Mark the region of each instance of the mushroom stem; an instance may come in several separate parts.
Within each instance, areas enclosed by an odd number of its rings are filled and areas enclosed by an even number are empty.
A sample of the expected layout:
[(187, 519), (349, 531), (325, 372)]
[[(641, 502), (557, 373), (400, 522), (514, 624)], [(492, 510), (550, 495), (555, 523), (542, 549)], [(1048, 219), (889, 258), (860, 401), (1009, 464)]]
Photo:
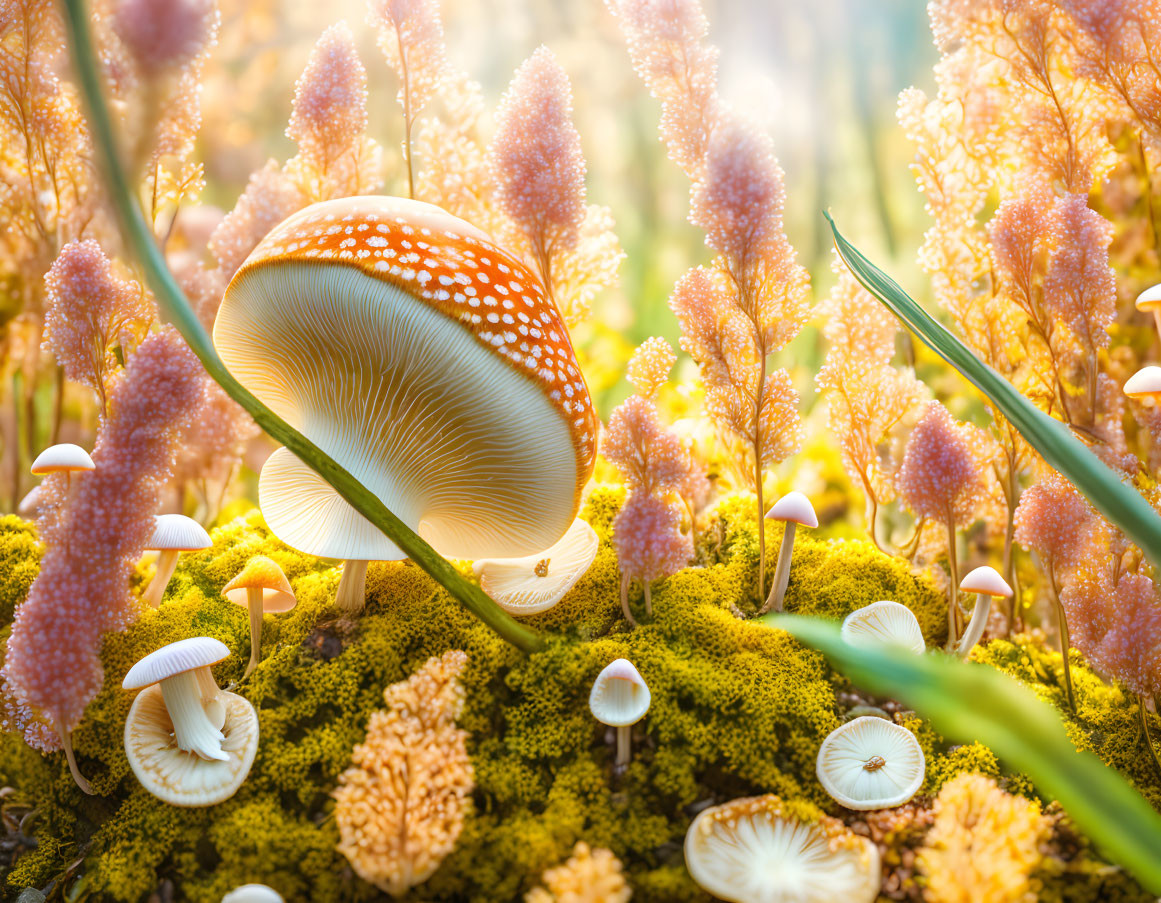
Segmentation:
[(365, 604), (365, 582), (367, 569), (370, 562), (366, 560), (351, 559), (344, 562), (336, 598), (336, 604), (339, 610), (348, 614), (356, 613), (362, 610)]
[(989, 616), (991, 604), (991, 597), (983, 593), (977, 593), (977, 600), (969, 623), (956, 649), (957, 656), (961, 658), (966, 659), (972, 649), (982, 636)]
[(1161, 307), (1153, 307), (1153, 314), (1157, 331), (1159, 337), (1161, 337)]
[(263, 622), (263, 589), (259, 587), (247, 587), (247, 603), (250, 625), (251, 652), (249, 661), (243, 675), (244, 680), (259, 663), (261, 652), (261, 637)]
[(769, 595), (758, 614), (762, 615), (771, 610), (782, 611), (785, 592), (788, 584), (793, 547), (797, 524), (792, 521), (787, 521), (785, 527), (779, 553), (775, 574)]
[(216, 729), (220, 730), (224, 724), (226, 713), (225, 706), (221, 699), (221, 691), (208, 666), (195, 669), (194, 673), (197, 680), (203, 708)]
[(632, 577), (628, 574), (623, 574), (620, 585), (620, 591), (621, 605), (624, 616), (630, 627), (636, 627), (637, 623), (634, 618), (629, 608), (628, 593)]
[(216, 728), (203, 707), (198, 678), (189, 670), (159, 681), (164, 701), (173, 726), (174, 741), (180, 749), (194, 753), (203, 759), (226, 761), (230, 758), (220, 747), (225, 735)]
[(631, 759), (631, 726), (620, 726), (616, 728), (616, 756), (615, 763), (619, 766), (624, 766), (628, 765)]
[(152, 608), (158, 608), (162, 598), (175, 569), (179, 554), (179, 550), (162, 550), (159, 554), (155, 575), (141, 598)]
[(60, 738), (70, 772), (77, 785), (85, 794), (92, 795), (93, 791), (89, 782), (80, 772), (76, 760), (71, 738), (71, 732), (58, 727), (58, 734)]

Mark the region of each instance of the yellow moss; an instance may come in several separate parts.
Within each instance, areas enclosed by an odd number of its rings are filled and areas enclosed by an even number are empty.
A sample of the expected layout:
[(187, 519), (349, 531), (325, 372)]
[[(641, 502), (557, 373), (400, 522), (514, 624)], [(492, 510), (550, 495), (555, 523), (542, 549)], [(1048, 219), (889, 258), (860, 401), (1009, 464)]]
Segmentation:
[[(602, 540), (595, 565), (558, 607), (529, 621), (548, 634), (545, 651), (523, 657), (462, 609), (412, 564), (376, 563), (368, 569), (368, 606), (357, 620), (340, 619), (333, 603), (339, 573), (332, 564), (289, 550), (270, 535), (254, 511), (213, 531), (214, 547), (181, 558), (165, 603), (104, 643), (105, 684), (74, 736), (81, 768), (99, 795), (84, 798), (71, 781), (61, 755), (42, 757), (11, 735), (0, 740), (0, 778), (38, 805), (37, 853), (22, 856), (6, 881), (43, 886), (85, 849), (84, 882), (93, 899), (136, 902), (155, 890), (159, 873), (173, 878), (188, 901), (214, 903), (233, 885), (260, 880), (290, 899), (373, 900), (379, 891), (353, 875), (338, 852), (331, 793), (381, 701), (381, 690), (452, 648), (466, 651), (464, 728), (476, 777), (475, 810), (466, 820), (456, 848), (418, 892), (422, 900), (517, 900), (581, 841), (613, 851), (639, 901), (706, 900), (685, 873), (680, 848), (695, 804), (773, 792), (796, 807), (833, 806), (813, 776), (818, 746), (839, 721), (835, 689), (848, 687), (818, 656), (780, 631), (730, 615), (731, 604), (752, 605), (746, 596), (756, 579), (756, 534), (743, 497), (729, 499), (711, 515), (701, 563), (654, 585), (654, 617), (630, 632), (621, 618), (610, 526), (624, 493), (617, 487), (596, 487), (583, 513)], [(135, 783), (120, 746), (131, 696), (119, 687), (129, 666), (163, 644), (191, 635), (217, 636), (234, 652), (213, 670), (218, 682), (251, 700), (259, 714), (261, 742), (250, 776), (234, 798), (209, 810), (186, 810), (160, 805)], [(926, 583), (864, 543), (816, 541), (803, 533), (791, 579), (787, 608), (835, 617), (882, 597), (911, 605), (931, 642), (941, 642), (942, 599)], [(632, 660), (650, 686), (654, 706), (633, 731), (633, 759), (624, 773), (614, 773), (612, 735), (587, 712), (588, 689), (601, 669), (618, 656)], [(221, 587), (254, 555), (267, 555), (284, 569), (300, 602), (292, 612), (265, 619), (262, 663), (242, 682), (250, 637), (246, 611), (220, 597)], [(982, 747), (948, 748), (916, 727), (928, 757), (932, 790), (966, 767), (999, 772)], [(34, 570), (37, 550), (23, 529), (0, 534), (0, 560)]]
[(6, 625), (11, 622), (15, 606), (24, 599), (38, 571), (43, 548), (38, 540), (34, 525), (14, 515), (0, 516), (0, 624)]

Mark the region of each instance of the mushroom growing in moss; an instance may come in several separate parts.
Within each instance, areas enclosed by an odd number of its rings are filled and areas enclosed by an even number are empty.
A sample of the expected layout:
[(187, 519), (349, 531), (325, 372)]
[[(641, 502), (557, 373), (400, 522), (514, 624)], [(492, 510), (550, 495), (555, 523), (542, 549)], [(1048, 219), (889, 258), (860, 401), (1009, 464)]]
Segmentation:
[(849, 614), (842, 623), (841, 632), (842, 639), (854, 646), (879, 645), (885, 644), (905, 648), (918, 654), (926, 652), (926, 643), (918, 621), (910, 609), (896, 601), (882, 600), (861, 608)]
[(651, 695), (648, 687), (636, 667), (624, 659), (616, 659), (602, 670), (592, 687), (589, 704), (593, 715), (600, 723), (617, 728), (616, 755), (616, 765), (627, 766), (631, 757), (631, 726), (642, 719), (650, 707)]
[(735, 903), (869, 903), (877, 898), (881, 882), (879, 849), (872, 842), (849, 831), (837, 820), (824, 818), (812, 823), (787, 813), (775, 795), (739, 799), (703, 810), (693, 821), (686, 834), (684, 849), (686, 866), (695, 883), (716, 897)]
[[(594, 468), (597, 417), (561, 316), (533, 273), (479, 229), (431, 205), (406, 199), (362, 196), (318, 203), (281, 222), (255, 249), (226, 289), (214, 328), (214, 341), (228, 369), (257, 397), (323, 449), (441, 554), (466, 559), (524, 557), (554, 545), (574, 520), (582, 489)], [(259, 484), (260, 507), (272, 531), (287, 544), (315, 555), (345, 559), (353, 581), (361, 561), (401, 559), (405, 555), (290, 451), (279, 448), (263, 466)], [(362, 579), (346, 596), (362, 607)]]
[(207, 637), (194, 637), (166, 645), (137, 662), (127, 673), (122, 685), (127, 690), (141, 690), (131, 706), (124, 730), (125, 749), (129, 764), (142, 786), (157, 798), (173, 805), (191, 807), (210, 806), (231, 797), (246, 778), (258, 748), (258, 718), (252, 705), (243, 697), (218, 689), (209, 667), (229, 656), (229, 649), (221, 641)]
[(191, 518), (178, 514), (156, 515), (154, 531), (145, 549), (160, 551), (155, 574), (141, 598), (154, 609), (158, 607), (174, 571), (181, 552), (201, 550), (212, 546), (212, 541), (203, 527)]
[(482, 559), (474, 562), (473, 568), (482, 588), (501, 608), (515, 615), (531, 615), (546, 611), (558, 604), (590, 567), (598, 551), (599, 542), (595, 531), (584, 521), (577, 518), (562, 538), (552, 546), (533, 555), (514, 559)]
[(758, 614), (764, 614), (771, 610), (781, 611), (790, 573), (791, 560), (796, 529), (799, 525), (814, 529), (818, 526), (818, 520), (810, 500), (801, 492), (793, 491), (780, 498), (765, 515), (765, 520), (781, 521), (785, 523), (774, 579), (768, 596)]
[(286, 576), (276, 562), (265, 556), (253, 556), (242, 570), (222, 589), (222, 595), (235, 604), (247, 607), (249, 614), (251, 641), (251, 655), (242, 679), (249, 675), (259, 663), (263, 613), (283, 613), (295, 608), (296, 598)]
[(847, 809), (870, 810), (900, 806), (913, 797), (923, 782), (925, 774), (925, 759), (919, 743), (909, 730), (877, 716), (861, 716), (837, 728), (821, 743), (816, 764), (816, 772), (820, 782), (828, 794)]
[(981, 566), (969, 572), (960, 583), (960, 590), (966, 593), (976, 592), (977, 600), (971, 618), (956, 651), (959, 658), (966, 658), (982, 636), (987, 623), (993, 598), (1010, 598), (1013, 590), (996, 570), (987, 566)]

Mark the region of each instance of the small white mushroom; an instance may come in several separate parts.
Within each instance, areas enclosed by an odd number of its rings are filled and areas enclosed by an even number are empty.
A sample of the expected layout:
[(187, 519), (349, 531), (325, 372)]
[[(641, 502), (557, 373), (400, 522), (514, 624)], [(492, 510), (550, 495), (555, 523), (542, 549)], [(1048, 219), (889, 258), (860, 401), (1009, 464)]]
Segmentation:
[(869, 840), (846, 830), (836, 835), (835, 827), (806, 822), (783, 814), (780, 801), (773, 795), (740, 799), (702, 811), (691, 824), (684, 843), (685, 862), (691, 876), (698, 885), (719, 899), (741, 903), (871, 903), (876, 899), (881, 884), (880, 859), (877, 847)]
[(229, 798), (246, 778), (258, 748), (258, 720), (253, 706), (243, 697), (218, 689), (209, 667), (229, 656), (229, 649), (217, 639), (197, 636), (164, 646), (137, 662), (124, 678), (123, 687), (128, 690), (140, 689), (126, 720), (124, 740), (128, 762), (139, 782), (153, 795), (170, 804), (190, 807), (211, 805)]
[(853, 611), (844, 619), (841, 629), (842, 639), (853, 646), (891, 645), (905, 648), (918, 654), (925, 652), (926, 646), (922, 631), (914, 614), (909, 608), (895, 601), (883, 600)]
[(39, 514), (39, 510), (44, 501), (42, 499), (43, 493), (41, 485), (37, 485), (25, 495), (18, 505), (17, 512), (20, 516), (26, 519), (35, 519)]
[(787, 494), (777, 501), (765, 515), (765, 519), (784, 522), (785, 526), (773, 582), (768, 597), (758, 614), (763, 614), (771, 610), (781, 611), (789, 578), (793, 546), (797, 526), (801, 525), (810, 528), (817, 528), (818, 522), (814, 509), (808, 498), (801, 492), (794, 491)]
[(251, 637), (251, 657), (242, 678), (247, 677), (259, 663), (263, 615), (288, 612), (296, 606), (296, 598), (288, 581), (280, 567), (271, 559), (265, 556), (253, 556), (242, 570), (223, 588), (222, 595), (235, 604), (248, 607)]
[(212, 542), (208, 534), (201, 525), (192, 519), (180, 514), (155, 515), (155, 529), (145, 549), (160, 551), (155, 575), (143, 595), (143, 601), (157, 609), (175, 569), (179, 554), (184, 551), (195, 551), (210, 547)]
[(993, 598), (1011, 598), (1012, 589), (997, 571), (990, 567), (984, 566), (975, 569), (965, 576), (960, 585), (960, 591), (977, 593), (977, 599), (971, 619), (956, 649), (956, 654), (961, 658), (966, 658), (982, 636), (987, 623)]
[(544, 551), (526, 557), (507, 559), (482, 559), (475, 562), (473, 568), (483, 590), (504, 610), (516, 615), (531, 615), (546, 611), (558, 604), (590, 567), (597, 553), (599, 544), (597, 535), (586, 522), (578, 518), (559, 541)]
[(594, 717), (603, 724), (617, 728), (617, 741), (616, 764), (621, 766), (629, 764), (631, 754), (631, 726), (642, 719), (650, 707), (651, 695), (648, 686), (634, 665), (625, 659), (616, 659), (601, 671), (593, 685), (590, 695), (590, 709)]
[(922, 785), (925, 774), (925, 761), (921, 747), (911, 732), (889, 721), (873, 716), (863, 716), (846, 723), (834, 731), (823, 741), (817, 757), (816, 772), (820, 782), (828, 794), (843, 806), (856, 810), (871, 810), (898, 806), (908, 801)]
[(266, 885), (260, 884), (247, 884), (240, 886), (229, 892), (222, 898), (221, 903), (284, 903), (284, 899), (278, 892)]
[(1151, 365), (1143, 368), (1134, 373), (1124, 384), (1123, 391), (1127, 397), (1137, 400), (1152, 399), (1155, 404), (1161, 397), (1161, 367)]
[(33, 462), (31, 468), (31, 473), (35, 475), (43, 475), (62, 472), (69, 473), (95, 470), (95, 465), (89, 454), (82, 447), (69, 443), (64, 443), (51, 446), (40, 453)]
[(1150, 287), (1138, 295), (1135, 302), (1135, 306), (1139, 310), (1152, 313), (1158, 333), (1161, 334), (1161, 283)]

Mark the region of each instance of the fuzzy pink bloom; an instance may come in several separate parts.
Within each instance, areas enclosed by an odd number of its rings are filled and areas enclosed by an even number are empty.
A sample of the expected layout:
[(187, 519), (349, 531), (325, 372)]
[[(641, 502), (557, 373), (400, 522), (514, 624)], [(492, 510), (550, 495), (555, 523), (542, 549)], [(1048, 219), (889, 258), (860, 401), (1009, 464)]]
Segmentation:
[(141, 68), (149, 75), (154, 76), (163, 70), (181, 68), (203, 52), (216, 35), (219, 16), (214, 0), (119, 0), (113, 17), (113, 27), (120, 39)]
[(630, 359), (627, 369), (627, 378), (641, 397), (650, 398), (654, 397), (667, 380), (677, 358), (668, 341), (660, 337), (651, 337), (639, 346)]
[(378, 43), (387, 61), (395, 71), (400, 83), (398, 100), (404, 107), (408, 126), (435, 95), (449, 72), (439, 8), (436, 0), (370, 0), (369, 21), (378, 33)]
[(899, 494), (910, 509), (919, 516), (931, 518), (941, 523), (965, 524), (973, 518), (983, 496), (982, 466), (970, 427), (956, 423), (944, 406), (933, 400), (909, 438), (897, 482)]
[(1109, 343), (1108, 328), (1116, 318), (1116, 288), (1113, 271), (1109, 264), (1109, 248), (1113, 235), (1113, 224), (1090, 208), (1087, 195), (1069, 194), (1057, 202), (1054, 212), (1056, 248), (1051, 256), (1044, 283), (1045, 308), (1056, 318), (1064, 322), (1079, 340), (1086, 351), (1094, 354)]
[(680, 533), (681, 511), (679, 506), (654, 496), (634, 492), (613, 521), (614, 543), (620, 568), (627, 577), (649, 582), (673, 574), (685, 567), (692, 553), (689, 537)]
[(292, 115), (286, 134), (298, 144), (301, 153), (325, 170), (327, 162), (350, 147), (363, 136), (367, 122), (367, 79), (365, 69), (358, 56), (351, 31), (345, 23), (341, 22), (325, 30), (313, 49), (305, 69), (296, 84)]
[(1080, 573), (1064, 587), (1061, 596), (1070, 627), (1072, 644), (1083, 653), (1096, 670), (1123, 683), (1131, 691), (1144, 696), (1161, 695), (1161, 602), (1151, 579), (1141, 574), (1123, 574), (1114, 586), (1106, 568), (1094, 573)]
[(229, 280), (265, 235), (284, 219), (307, 204), (307, 200), (295, 185), (281, 173), (277, 164), (272, 159), (261, 169), (253, 173), (234, 208), (215, 229), (209, 241), (209, 249), (217, 261), (224, 283)]
[(120, 278), (96, 241), (87, 240), (66, 244), (45, 277), (47, 299), (44, 348), (52, 354), (63, 368), (68, 379), (90, 387), (104, 400), (108, 375), (117, 365), (111, 349), (118, 343), (123, 330), (142, 330), (154, 317), (153, 304), (137, 283)]
[[(80, 482), (53, 535), (60, 538), (49, 545), (27, 599), (17, 608), (2, 671), (10, 699), (7, 711), (36, 709), (60, 731), (70, 732), (80, 720), (85, 708), (101, 687), (103, 676), (99, 656), (102, 633), (122, 629), (136, 616), (138, 604), (129, 589), (130, 574), (153, 530), (153, 517), (172, 471), (177, 437), (201, 398), (202, 367), (175, 331), (168, 329), (148, 336), (130, 360), (124, 377), (113, 390), (109, 416), (102, 424), (92, 456), (96, 469)], [(6, 726), (10, 729), (29, 729), (29, 743), (43, 739), (43, 730), (26, 721)]]
[(703, 165), (710, 133), (718, 113), (717, 80), (717, 49), (705, 41), (709, 25), (697, 0), (606, 0), (609, 9), (619, 20), (635, 69), (662, 106), (660, 132), (671, 159), (693, 178)]
[(633, 492), (644, 494), (666, 494), (680, 489), (690, 472), (689, 458), (677, 435), (664, 428), (652, 401), (634, 394), (614, 410), (611, 416), (602, 451), (603, 455), (619, 469)]
[(1089, 504), (1063, 476), (1054, 472), (1023, 492), (1015, 513), (1015, 540), (1028, 549), (1035, 550), (1044, 560), (1047, 567), (1057, 575), (1077, 564), (1088, 543), (1097, 524), (1095, 516)]
[(585, 215), (585, 164), (578, 133), (572, 122), (572, 97), (568, 78), (549, 49), (541, 46), (520, 66), (498, 107), (496, 131), (488, 153), (499, 205), (522, 230), (532, 248), (546, 284), (551, 282), (551, 258), (554, 253), (575, 247)]
[(228, 396), (214, 380), (207, 376), (202, 381), (202, 392), (199, 404), (182, 436), (181, 449), (175, 468), (178, 480), (227, 482), (233, 474), (249, 440), (258, 434), (258, 428), (249, 414)]

